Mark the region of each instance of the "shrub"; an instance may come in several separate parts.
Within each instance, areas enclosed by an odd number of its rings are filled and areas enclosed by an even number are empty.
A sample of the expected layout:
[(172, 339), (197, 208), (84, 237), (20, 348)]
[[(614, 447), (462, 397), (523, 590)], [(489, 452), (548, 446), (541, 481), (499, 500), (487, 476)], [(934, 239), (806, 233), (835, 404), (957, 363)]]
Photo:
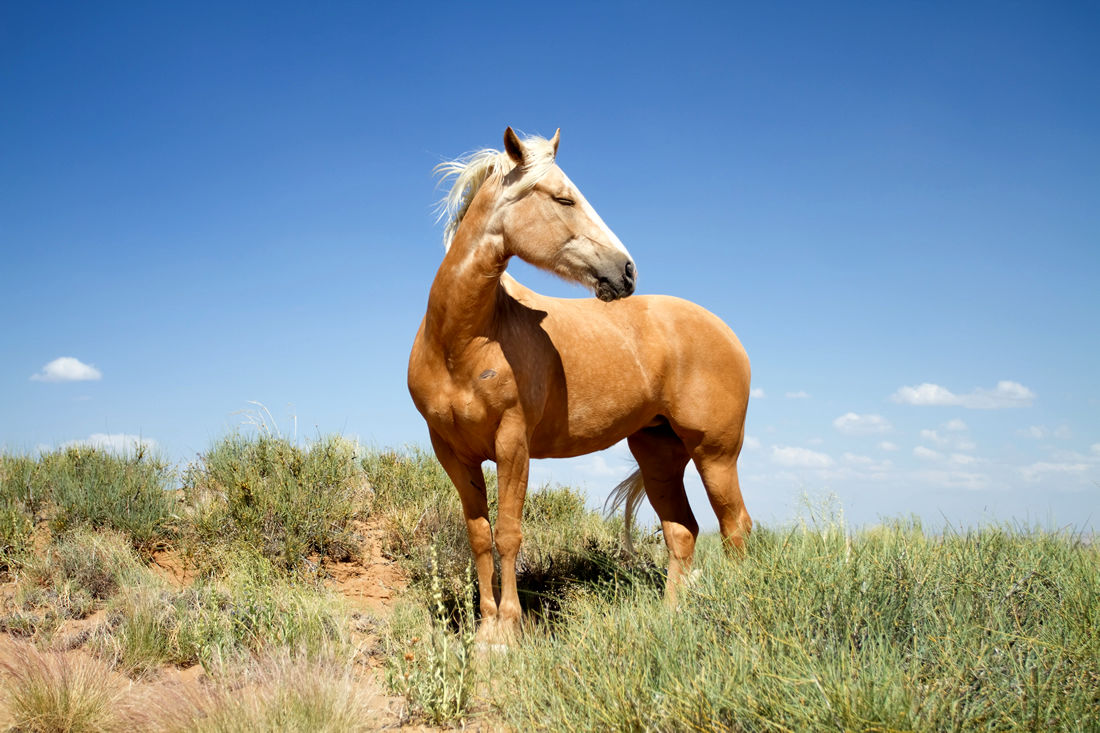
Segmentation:
[(24, 511), (18, 506), (4, 498), (0, 498), (0, 578), (13, 568), (19, 565), (26, 556), (33, 527), (30, 519)]
[(186, 495), (194, 509), (191, 551), (196, 553), (203, 544), (236, 541), (261, 548), (263, 554), (284, 569), (300, 568), (307, 557), (313, 553), (343, 560), (354, 554), (357, 544), (348, 523), (358, 515), (370, 491), (357, 459), (355, 446), (342, 438), (323, 438), (304, 450), (284, 439), (264, 434), (251, 439), (236, 435), (223, 439), (186, 471), (183, 484)]
[(22, 455), (0, 454), (0, 501), (24, 511), (33, 521), (42, 509), (47, 497), (40, 470), (39, 462), (33, 457)]
[(0, 579), (19, 565), (26, 557), (33, 528), (34, 519), (43, 502), (40, 489), (35, 485), (37, 462), (31, 457), (0, 453)]
[(157, 458), (148, 456), (140, 445), (132, 455), (117, 455), (89, 447), (71, 447), (43, 455), (34, 481), (53, 504), (53, 514), (50, 523), (52, 531), (61, 533), (80, 526), (102, 529), (114, 529), (125, 533), (135, 548), (147, 555), (174, 536), (177, 507), (175, 497), (168, 489), (173, 473), (166, 463)]

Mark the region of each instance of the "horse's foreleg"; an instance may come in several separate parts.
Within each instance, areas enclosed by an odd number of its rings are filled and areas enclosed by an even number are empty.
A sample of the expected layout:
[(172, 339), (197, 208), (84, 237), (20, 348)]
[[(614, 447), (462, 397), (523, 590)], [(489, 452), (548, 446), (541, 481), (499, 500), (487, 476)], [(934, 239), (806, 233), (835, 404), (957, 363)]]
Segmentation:
[(488, 516), (488, 508), (485, 481), (480, 465), (468, 465), (457, 457), (451, 447), (432, 431), (431, 441), (437, 457), (457, 489), (461, 500), (478, 579), (481, 617), (483, 626), (491, 627), (495, 626), (498, 610), (493, 587), (494, 564), (492, 552), (493, 542), (492, 531)]
[(522, 539), (521, 518), (527, 488), (529, 465), (529, 450), (524, 422), (520, 420), (502, 422), (496, 440), (496, 459), (498, 475), (498, 514), (495, 537), (501, 563), (501, 594), (498, 614), (500, 630), (505, 641), (513, 637), (519, 632), (521, 612), (516, 579), (516, 560)]

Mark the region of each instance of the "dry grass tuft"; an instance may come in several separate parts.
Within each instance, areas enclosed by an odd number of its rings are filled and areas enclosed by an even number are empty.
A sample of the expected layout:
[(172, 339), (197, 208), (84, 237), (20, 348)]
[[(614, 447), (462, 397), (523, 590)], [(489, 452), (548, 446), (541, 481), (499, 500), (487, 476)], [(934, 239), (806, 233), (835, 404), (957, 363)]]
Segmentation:
[(66, 732), (71, 733), (134, 730), (141, 717), (126, 699), (129, 686), (103, 663), (84, 655), (39, 652), (32, 645), (20, 643), (5, 643), (0, 648), (0, 719), (5, 729), (43, 733)]

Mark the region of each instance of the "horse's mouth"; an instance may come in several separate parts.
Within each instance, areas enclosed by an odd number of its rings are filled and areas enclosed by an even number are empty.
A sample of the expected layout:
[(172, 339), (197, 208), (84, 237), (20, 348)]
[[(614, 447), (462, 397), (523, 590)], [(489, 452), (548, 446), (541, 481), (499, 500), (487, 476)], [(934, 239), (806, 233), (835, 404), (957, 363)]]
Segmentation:
[(618, 283), (613, 283), (608, 277), (598, 277), (595, 292), (596, 297), (602, 301), (609, 302), (629, 296), (634, 292), (634, 283), (632, 278), (629, 279), (625, 278)]

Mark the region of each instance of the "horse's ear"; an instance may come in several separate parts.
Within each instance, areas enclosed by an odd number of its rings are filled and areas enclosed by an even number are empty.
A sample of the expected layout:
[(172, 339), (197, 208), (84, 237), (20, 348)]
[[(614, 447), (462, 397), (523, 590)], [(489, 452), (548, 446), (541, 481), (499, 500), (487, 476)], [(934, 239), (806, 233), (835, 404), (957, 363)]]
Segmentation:
[(514, 163), (518, 165), (522, 165), (524, 161), (525, 153), (523, 145), (512, 128), (508, 126), (504, 134), (504, 142), (505, 150)]
[(557, 152), (560, 140), (560, 128), (557, 128), (555, 134), (551, 140), (552, 147), (554, 156), (556, 157)]

